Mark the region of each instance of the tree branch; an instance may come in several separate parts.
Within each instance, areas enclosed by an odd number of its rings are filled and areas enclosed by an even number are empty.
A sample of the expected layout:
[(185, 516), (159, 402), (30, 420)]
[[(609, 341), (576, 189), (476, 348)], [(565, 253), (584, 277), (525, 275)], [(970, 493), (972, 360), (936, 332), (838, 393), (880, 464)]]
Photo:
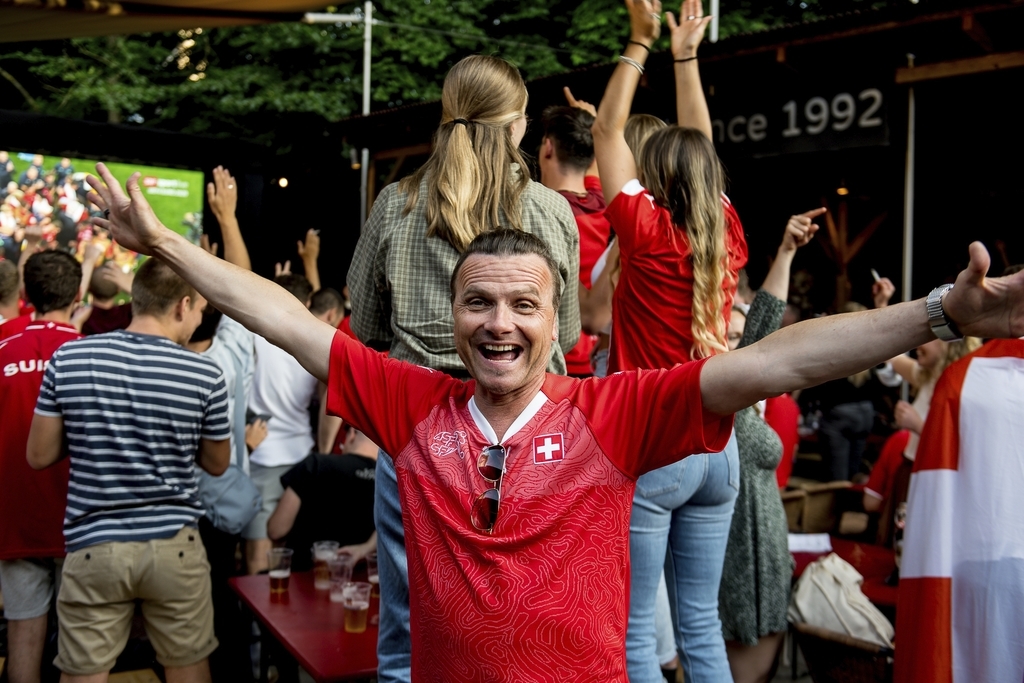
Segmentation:
[(33, 111), (38, 112), (40, 111), (40, 107), (36, 101), (14, 76), (2, 68), (0, 68), (0, 75), (10, 82), (23, 96)]

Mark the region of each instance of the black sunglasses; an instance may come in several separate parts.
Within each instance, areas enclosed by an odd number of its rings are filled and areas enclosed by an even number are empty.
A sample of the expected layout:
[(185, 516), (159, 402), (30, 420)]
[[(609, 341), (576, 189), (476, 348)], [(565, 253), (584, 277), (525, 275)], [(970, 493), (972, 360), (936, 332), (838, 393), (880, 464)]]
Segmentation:
[(476, 529), (482, 532), (491, 533), (496, 522), (499, 509), (501, 480), (503, 475), (507, 451), (503, 445), (492, 445), (483, 449), (477, 463), (477, 469), (483, 479), (494, 486), (486, 490), (474, 501), (471, 511), (471, 522)]

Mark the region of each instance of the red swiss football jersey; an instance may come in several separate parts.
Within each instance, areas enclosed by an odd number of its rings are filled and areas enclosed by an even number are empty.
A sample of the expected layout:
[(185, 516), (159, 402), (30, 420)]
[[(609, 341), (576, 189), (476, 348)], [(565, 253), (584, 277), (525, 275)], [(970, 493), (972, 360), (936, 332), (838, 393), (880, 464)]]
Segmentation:
[(48, 321), (37, 321), (28, 325), (24, 331), (0, 342), (0, 448), (0, 536), (0, 560), (43, 557), (60, 557), (64, 555), (63, 523), (68, 491), (69, 461), (65, 460), (42, 471), (36, 471), (29, 467), (26, 458), (27, 440), (45, 368), (56, 349), (66, 342), (80, 338), (80, 334), (71, 326)]
[[(621, 256), (621, 275), (613, 297), (613, 330), (609, 359), (609, 372), (642, 368), (665, 368), (688, 361), (693, 343), (692, 324), (693, 273), (690, 261), (691, 252), (684, 228), (674, 225), (668, 210), (655, 204), (654, 200), (635, 179), (627, 184), (609, 205), (606, 213), (617, 235)], [(727, 321), (736, 287), (738, 271), (747, 263), (748, 253), (742, 225), (732, 204), (723, 196), (726, 225), (725, 240), (729, 263), (723, 286), (727, 295), (723, 313)]]
[[(330, 358), (328, 409), (357, 427), (393, 457), (398, 477), (409, 570), (413, 680), (626, 681), (625, 648), (629, 581), (629, 522), (636, 477), (693, 453), (718, 452), (724, 448), (732, 430), (732, 416), (722, 417), (703, 410), (699, 380), (703, 362), (582, 380), (547, 374), (542, 390), (502, 437), (497, 436), (475, 405), (473, 381), (463, 383), (438, 372), (384, 358), (336, 332)], [(470, 521), (473, 502), (490, 486), (479, 473), (476, 462), (483, 449), (500, 442), (508, 449), (497, 520), (492, 533), (479, 532)]]
[(32, 313), (27, 313), (0, 323), (0, 342), (15, 335), (22, 333), (32, 321)]

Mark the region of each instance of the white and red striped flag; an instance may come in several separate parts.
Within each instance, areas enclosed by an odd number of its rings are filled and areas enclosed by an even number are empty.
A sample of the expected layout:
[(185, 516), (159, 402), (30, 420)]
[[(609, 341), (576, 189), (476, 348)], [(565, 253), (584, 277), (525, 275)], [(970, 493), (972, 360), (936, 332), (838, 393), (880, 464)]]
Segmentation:
[(937, 385), (919, 447), (910, 485), (897, 614), (895, 650), (895, 683), (1021, 683), (1024, 679), (1024, 340), (995, 340), (946, 369)]

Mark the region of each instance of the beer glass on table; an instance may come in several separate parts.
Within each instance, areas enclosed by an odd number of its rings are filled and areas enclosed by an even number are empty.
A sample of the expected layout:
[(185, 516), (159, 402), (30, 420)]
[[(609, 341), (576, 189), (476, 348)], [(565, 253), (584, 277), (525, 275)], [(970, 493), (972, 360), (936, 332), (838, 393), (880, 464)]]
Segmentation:
[(344, 587), (351, 582), (353, 569), (355, 562), (354, 558), (348, 553), (340, 553), (330, 560), (328, 562), (330, 578), (330, 600), (333, 602), (344, 602)]
[(370, 600), (371, 584), (366, 582), (348, 582), (343, 588), (344, 624), (345, 631), (351, 633), (361, 633), (366, 631)]
[(293, 550), (286, 548), (272, 548), (268, 553), (270, 588), (271, 595), (277, 594), (279, 595), (287, 592), (290, 578)]
[(334, 541), (322, 541), (314, 543), (312, 547), (313, 564), (314, 572), (314, 588), (317, 590), (329, 590), (331, 585), (331, 578), (328, 563), (331, 559), (335, 558), (340, 544)]

